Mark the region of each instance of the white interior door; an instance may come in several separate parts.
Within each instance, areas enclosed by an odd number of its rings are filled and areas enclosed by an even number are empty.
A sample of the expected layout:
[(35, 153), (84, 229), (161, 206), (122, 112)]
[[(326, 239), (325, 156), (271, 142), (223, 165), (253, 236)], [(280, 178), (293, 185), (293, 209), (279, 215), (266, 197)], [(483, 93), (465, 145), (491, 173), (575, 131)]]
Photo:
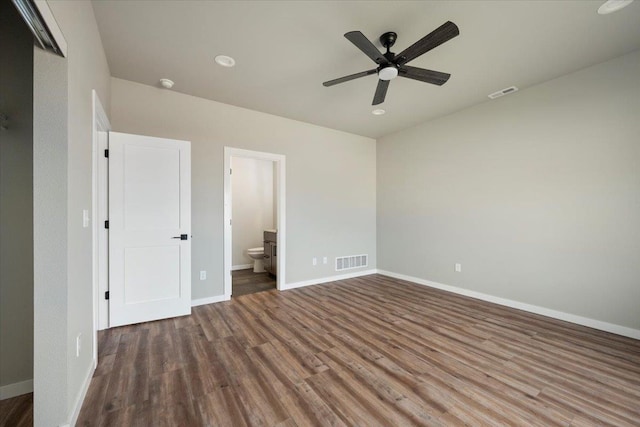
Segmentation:
[(190, 314), (191, 310), (191, 247), (190, 142), (111, 132), (109, 136), (109, 323), (110, 327)]

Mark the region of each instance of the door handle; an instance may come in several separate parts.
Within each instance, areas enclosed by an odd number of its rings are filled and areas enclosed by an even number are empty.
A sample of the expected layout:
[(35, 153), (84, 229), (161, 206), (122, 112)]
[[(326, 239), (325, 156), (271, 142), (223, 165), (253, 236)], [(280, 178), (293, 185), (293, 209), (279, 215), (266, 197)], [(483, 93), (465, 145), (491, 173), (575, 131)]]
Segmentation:
[(188, 234), (182, 234), (179, 236), (175, 236), (171, 238), (173, 239), (188, 240)]

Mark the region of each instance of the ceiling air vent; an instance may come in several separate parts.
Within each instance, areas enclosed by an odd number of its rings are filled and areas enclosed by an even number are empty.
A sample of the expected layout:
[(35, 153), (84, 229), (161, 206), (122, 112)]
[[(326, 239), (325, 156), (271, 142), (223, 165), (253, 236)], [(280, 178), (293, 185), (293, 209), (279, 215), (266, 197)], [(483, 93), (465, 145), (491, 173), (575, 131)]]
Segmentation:
[(488, 95), (489, 99), (495, 99), (514, 92), (518, 91), (518, 88), (514, 86), (511, 86), (495, 92)]
[(336, 258), (336, 271), (358, 268), (368, 266), (368, 255), (365, 254), (363, 255), (345, 256)]

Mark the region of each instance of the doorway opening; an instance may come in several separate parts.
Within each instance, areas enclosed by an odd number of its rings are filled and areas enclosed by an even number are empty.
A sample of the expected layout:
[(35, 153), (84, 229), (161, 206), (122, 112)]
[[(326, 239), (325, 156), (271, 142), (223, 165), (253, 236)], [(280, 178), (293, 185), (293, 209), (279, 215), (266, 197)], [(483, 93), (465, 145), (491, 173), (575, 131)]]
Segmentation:
[(0, 50), (2, 54), (2, 65), (0, 71), (0, 283), (0, 425), (16, 425), (33, 423), (34, 329), (34, 194), (33, 186), (34, 156), (34, 39), (12, 2), (5, 1), (0, 3)]
[(237, 296), (272, 289), (282, 289), (285, 275), (286, 234), (285, 223), (285, 156), (276, 154), (225, 147), (224, 152), (225, 169), (224, 178), (224, 294), (227, 301), (232, 295)]

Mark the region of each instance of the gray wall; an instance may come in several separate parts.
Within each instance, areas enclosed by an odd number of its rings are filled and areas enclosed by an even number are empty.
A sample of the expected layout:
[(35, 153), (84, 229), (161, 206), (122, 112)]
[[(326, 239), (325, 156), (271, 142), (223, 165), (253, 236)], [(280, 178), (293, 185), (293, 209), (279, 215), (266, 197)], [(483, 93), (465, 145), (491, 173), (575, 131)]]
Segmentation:
[(68, 161), (67, 108), (67, 60), (35, 48), (34, 53), (34, 123), (33, 137), (34, 249), (34, 426), (54, 426), (68, 422), (68, 378), (67, 313), (68, 303), (67, 274), (67, 171)]
[[(197, 278), (199, 270), (208, 270), (207, 281), (193, 280), (192, 295), (193, 299), (223, 295), (223, 147), (227, 146), (286, 155), (287, 258), (286, 283), (336, 276), (333, 257), (369, 253), (371, 268), (375, 268), (376, 238), (375, 140), (233, 106), (114, 78), (112, 82), (112, 98), (111, 119), (115, 131), (186, 140), (192, 141), (192, 277)], [(312, 266), (311, 258), (329, 256), (329, 264)]]
[(246, 251), (250, 248), (263, 247), (263, 234), (264, 230), (277, 228), (274, 213), (277, 202), (275, 196), (274, 161), (237, 157), (233, 157), (231, 166), (233, 170), (231, 186), (232, 192), (232, 214), (233, 222), (232, 255), (232, 266), (239, 266), (252, 264), (254, 260), (250, 258)]
[[(91, 209), (92, 89), (96, 90), (107, 111), (109, 107), (110, 75), (90, 2), (56, 1), (49, 5), (68, 43), (68, 58), (64, 60), (35, 48), (34, 75), (34, 306), (35, 313), (34, 412), (36, 425), (57, 425), (69, 422), (93, 365), (92, 331), (93, 317), (92, 280), (92, 242), (91, 227), (82, 228), (82, 209)], [(75, 347), (77, 334), (82, 334), (82, 348), (80, 357), (76, 357)]]
[[(92, 342), (93, 307), (92, 286), (92, 227), (82, 227), (82, 209), (92, 210), (92, 90), (95, 89), (106, 111), (109, 112), (110, 92), (110, 73), (95, 19), (91, 2), (65, 1), (50, 1), (49, 5), (68, 43), (68, 112), (69, 116), (68, 187), (67, 199), (68, 215), (68, 330), (67, 341), (69, 372), (69, 390), (68, 411), (72, 410), (92, 366), (93, 353)], [(76, 357), (76, 337), (81, 334), (81, 357)]]
[(33, 37), (10, 2), (2, 1), (0, 5), (0, 55), (2, 63), (0, 70), (0, 112), (10, 116), (9, 130), (0, 130), (0, 387), (32, 379), (33, 375), (33, 207), (32, 168), (33, 144)]
[[(640, 51), (630, 54), (380, 139), (377, 154), (378, 268), (394, 272), (632, 328), (640, 329), (640, 163)], [(455, 262), (462, 263), (462, 273), (454, 273)]]

